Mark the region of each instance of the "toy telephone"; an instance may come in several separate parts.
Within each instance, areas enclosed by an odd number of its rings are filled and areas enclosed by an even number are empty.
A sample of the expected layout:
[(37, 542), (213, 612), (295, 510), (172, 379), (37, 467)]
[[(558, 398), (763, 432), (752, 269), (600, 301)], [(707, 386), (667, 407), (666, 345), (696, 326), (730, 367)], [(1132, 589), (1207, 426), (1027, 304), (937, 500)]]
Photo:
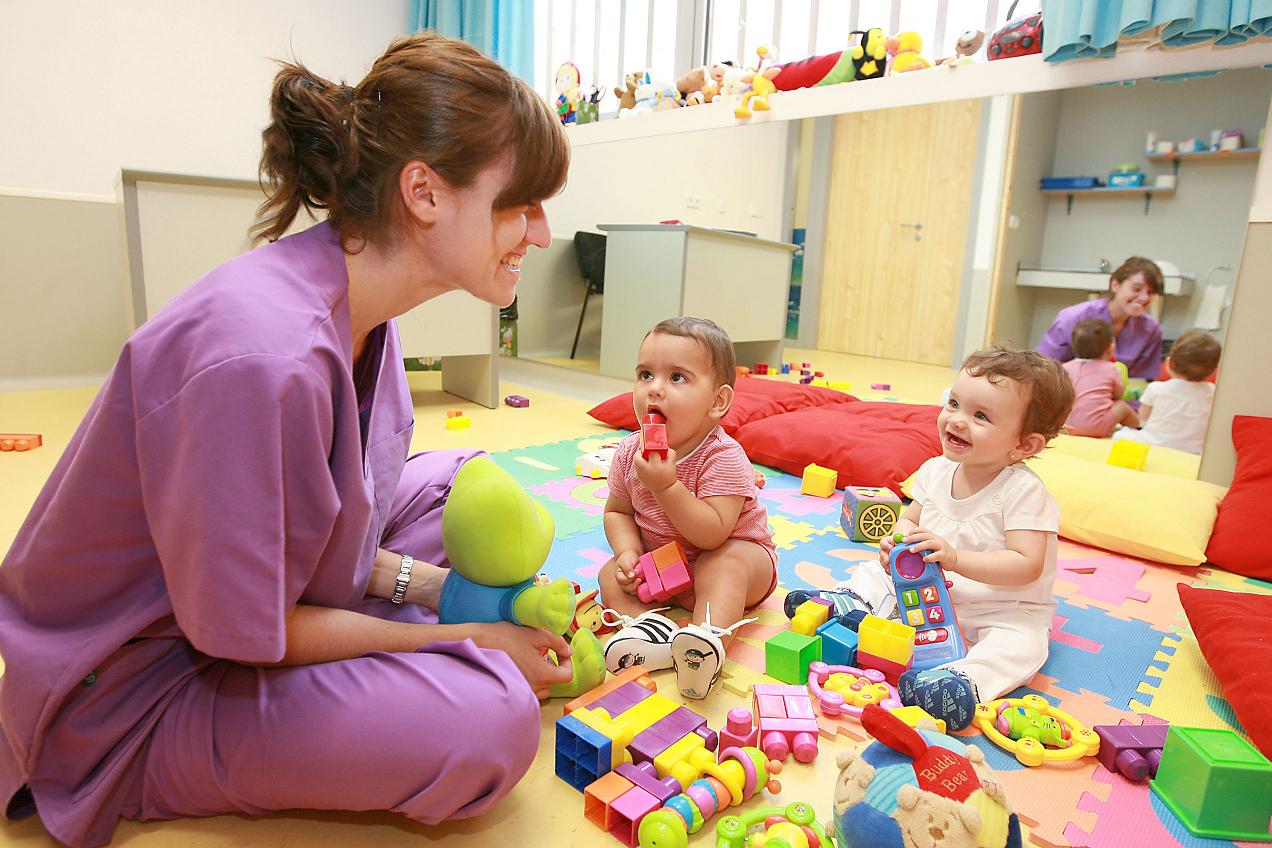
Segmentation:
[(901, 534), (896, 534), (897, 543), (892, 549), (889, 560), (889, 569), (895, 587), (898, 609), (902, 623), (915, 628), (914, 651), (911, 669), (928, 669), (960, 659), (967, 654), (966, 644), (959, 628), (943, 571), (937, 563), (923, 562), (923, 552), (913, 550), (911, 545), (900, 543)]

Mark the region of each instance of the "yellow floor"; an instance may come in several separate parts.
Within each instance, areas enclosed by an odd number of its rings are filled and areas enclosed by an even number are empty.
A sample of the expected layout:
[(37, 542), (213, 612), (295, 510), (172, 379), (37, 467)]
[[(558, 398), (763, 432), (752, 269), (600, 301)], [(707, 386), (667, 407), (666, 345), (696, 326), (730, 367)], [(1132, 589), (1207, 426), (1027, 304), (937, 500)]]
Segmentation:
[[(149, 848), (181, 846), (371, 846), (387, 848), (444, 840), (448, 846), (538, 845), (617, 847), (619, 843), (587, 822), (582, 815), (582, 797), (554, 776), (554, 723), (561, 713), (559, 700), (544, 706), (539, 751), (533, 767), (513, 792), (490, 813), (478, 819), (428, 828), (391, 813), (361, 814), (300, 811), (260, 817), (231, 816), (142, 824), (121, 822), (113, 844)], [(411, 374), (416, 424), (412, 449), (477, 446), (494, 451), (606, 431), (585, 414), (595, 401), (578, 400), (548, 391), (501, 383), (500, 397), (516, 393), (531, 398), (529, 409), (499, 408), (492, 411), (440, 391), (440, 374), (418, 371)], [(0, 557), (7, 551), (20, 524), (97, 391), (93, 388), (0, 394), (0, 431), (39, 432), (45, 436), (45, 446), (25, 454), (0, 453)], [(935, 402), (951, 379), (950, 369), (824, 352), (787, 349), (787, 360), (809, 361), (829, 379), (853, 382), (853, 393), (869, 401), (891, 397), (910, 402)], [(770, 803), (785, 804), (804, 799), (815, 805), (822, 820), (829, 818), (836, 745), (823, 742), (821, 758), (811, 767), (789, 764), (781, 776), (785, 791)], [(16, 824), (0, 823), (0, 848), (48, 848), (55, 845), (35, 817)], [(717, 692), (705, 701), (689, 703), (708, 718), (712, 727), (721, 727), (728, 708), (739, 704), (737, 697)], [(462, 408), (473, 420), (471, 428), (455, 432), (444, 428), (445, 409)], [(662, 693), (680, 703), (672, 671), (654, 673)], [(705, 846), (712, 843), (714, 820), (691, 841)], [(869, 384), (887, 382), (891, 391), (871, 391)], [(392, 758), (392, 750), (367, 754)], [(570, 371), (562, 370), (562, 384), (570, 380)]]

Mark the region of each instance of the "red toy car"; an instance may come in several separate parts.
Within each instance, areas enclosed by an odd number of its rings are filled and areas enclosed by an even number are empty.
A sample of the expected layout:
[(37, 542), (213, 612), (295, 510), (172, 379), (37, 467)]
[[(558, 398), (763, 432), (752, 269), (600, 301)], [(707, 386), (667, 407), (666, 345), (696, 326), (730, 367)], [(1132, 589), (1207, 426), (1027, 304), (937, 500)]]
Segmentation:
[[(987, 50), (988, 61), (1040, 53), (1042, 49), (1042, 12), (1020, 20), (1012, 21), (994, 34), (990, 40)], [(1010, 19), (1018, 0), (1009, 8), (1007, 17)]]

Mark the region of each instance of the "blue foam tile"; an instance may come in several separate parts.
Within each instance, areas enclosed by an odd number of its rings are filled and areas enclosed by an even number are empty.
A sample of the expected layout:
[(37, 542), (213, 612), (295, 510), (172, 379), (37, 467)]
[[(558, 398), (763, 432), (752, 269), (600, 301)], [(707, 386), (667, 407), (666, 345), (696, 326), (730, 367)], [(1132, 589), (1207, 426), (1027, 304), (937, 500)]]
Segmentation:
[(1166, 650), (1162, 645), (1162, 632), (1145, 623), (1134, 620), (1120, 620), (1095, 607), (1084, 609), (1061, 601), (1056, 614), (1066, 617), (1065, 632), (1091, 640), (1101, 646), (1097, 653), (1053, 641), (1050, 645), (1050, 656), (1041, 669), (1042, 673), (1055, 679), (1058, 686), (1076, 694), (1083, 689), (1105, 696), (1113, 708), (1130, 711), (1132, 699), (1144, 702), (1148, 696), (1136, 690), (1142, 681), (1155, 685), (1159, 680), (1146, 674), (1149, 667), (1164, 668), (1155, 658), (1157, 653)]

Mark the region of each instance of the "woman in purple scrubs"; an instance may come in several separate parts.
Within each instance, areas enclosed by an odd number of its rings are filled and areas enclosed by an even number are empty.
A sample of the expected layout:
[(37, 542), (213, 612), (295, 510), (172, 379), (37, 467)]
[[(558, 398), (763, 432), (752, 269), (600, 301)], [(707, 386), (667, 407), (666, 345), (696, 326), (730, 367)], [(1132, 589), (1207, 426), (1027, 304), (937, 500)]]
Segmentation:
[(1160, 325), (1146, 310), (1154, 297), (1163, 293), (1162, 273), (1155, 263), (1142, 257), (1131, 257), (1112, 273), (1108, 291), (1103, 298), (1088, 300), (1061, 310), (1037, 347), (1038, 351), (1062, 362), (1074, 359), (1070, 338), (1074, 328), (1083, 319), (1098, 319), (1110, 323), (1114, 329), (1116, 359), (1126, 364), (1130, 377), (1156, 380), (1160, 375), (1162, 352), (1162, 333)]
[[(441, 539), (441, 515), (455, 472), (474, 452), (433, 452), (407, 458), (413, 412), (393, 318), (446, 291), (461, 289), (500, 307), (511, 303), (525, 253), (551, 241), (541, 202), (562, 187), (570, 159), (564, 132), (541, 96), (463, 42), (423, 33), (396, 41), (356, 88), (333, 84), (296, 65), (284, 65), (275, 81), (261, 169), (271, 189), (257, 231), (273, 242), (226, 263), (193, 284), (134, 334), (38, 498), (0, 568), (0, 647), (6, 666), (0, 685), (0, 798), (10, 819), (37, 813), (52, 836), (74, 847), (105, 845), (120, 817), (137, 820), (292, 809), (393, 810), (427, 824), (479, 814), (508, 792), (530, 765), (539, 739), (538, 695), (570, 679), (570, 664), (549, 665), (542, 651), (570, 654), (562, 638), (511, 624), (439, 625), (434, 612), (447, 562)], [(301, 208), (327, 210), (328, 221), (281, 239)]]

